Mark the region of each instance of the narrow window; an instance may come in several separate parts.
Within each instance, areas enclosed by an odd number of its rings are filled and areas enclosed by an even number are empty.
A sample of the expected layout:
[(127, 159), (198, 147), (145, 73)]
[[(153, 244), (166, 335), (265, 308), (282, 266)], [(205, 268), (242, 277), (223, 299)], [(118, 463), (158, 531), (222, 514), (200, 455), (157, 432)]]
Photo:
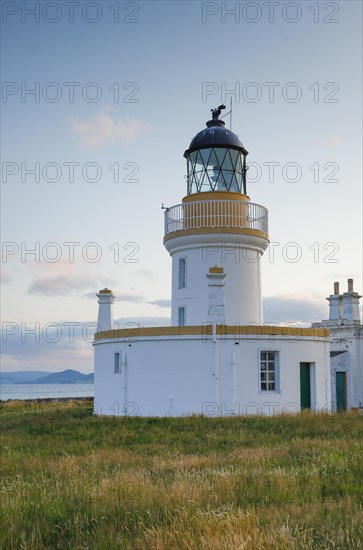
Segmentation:
[(278, 351), (260, 351), (259, 379), (260, 391), (278, 391)]
[(182, 289), (186, 287), (186, 259), (184, 258), (180, 258), (179, 261), (179, 289)]
[(115, 352), (114, 355), (114, 374), (121, 374), (121, 356), (120, 352)]
[(178, 310), (178, 325), (180, 326), (184, 326), (185, 324), (185, 307), (179, 307)]

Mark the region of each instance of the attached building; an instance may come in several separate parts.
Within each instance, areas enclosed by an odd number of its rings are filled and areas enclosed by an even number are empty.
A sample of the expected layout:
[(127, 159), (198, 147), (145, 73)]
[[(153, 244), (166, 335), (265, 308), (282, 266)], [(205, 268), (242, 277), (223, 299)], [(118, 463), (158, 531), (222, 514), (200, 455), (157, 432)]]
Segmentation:
[(328, 297), (330, 313), (329, 320), (325, 320), (319, 323), (313, 323), (312, 327), (329, 329), (331, 344), (330, 350), (331, 364), (331, 386), (332, 406), (334, 410), (363, 409), (363, 327), (360, 321), (359, 306), (360, 295), (353, 290), (353, 279), (348, 279), (348, 285), (347, 292), (340, 294), (338, 281), (334, 283), (334, 293)]

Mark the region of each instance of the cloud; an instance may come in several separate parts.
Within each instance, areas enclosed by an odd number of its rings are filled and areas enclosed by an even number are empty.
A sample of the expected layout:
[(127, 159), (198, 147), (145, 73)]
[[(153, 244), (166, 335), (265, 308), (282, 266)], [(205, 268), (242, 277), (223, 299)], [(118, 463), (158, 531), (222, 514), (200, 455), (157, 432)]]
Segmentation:
[(171, 300), (169, 299), (161, 299), (157, 300), (149, 301), (148, 304), (155, 305), (159, 307), (166, 308), (170, 308), (171, 306)]
[[(161, 299), (150, 301), (148, 301), (146, 297), (142, 295), (136, 294), (130, 294), (121, 292), (116, 289), (112, 291), (115, 297), (115, 302), (122, 302), (141, 303), (145, 303), (163, 308), (171, 308), (171, 299)], [(93, 291), (85, 294), (84, 296), (94, 300), (98, 291)]]
[(71, 368), (77, 370), (90, 372), (93, 367), (93, 352), (91, 344), (95, 327), (93, 323), (75, 322), (64, 322), (40, 324), (41, 323), (32, 324), (8, 322), (2, 325), (1, 337), (2, 341), (3, 361), (2, 370), (40, 370), (59, 371)]
[(323, 320), (328, 318), (327, 304), (320, 296), (315, 298), (308, 297), (305, 293), (299, 294), (283, 295), (268, 297), (264, 298), (263, 302), (264, 312), (264, 323), (275, 322), (285, 323), (294, 322), (310, 326), (311, 323)]
[(10, 282), (11, 279), (9, 273), (5, 268), (1, 267), (0, 268), (0, 278), (2, 283), (5, 283)]
[(333, 134), (318, 138), (314, 139), (315, 144), (321, 148), (321, 147), (325, 147), (333, 149), (335, 149), (342, 146), (343, 142), (343, 139), (341, 135), (337, 134)]
[(134, 277), (138, 277), (145, 280), (149, 282), (153, 282), (155, 279), (155, 273), (150, 270), (140, 269), (132, 273), (133, 278)]
[(28, 289), (28, 294), (31, 294), (47, 296), (64, 296), (69, 294), (76, 290), (80, 291), (89, 285), (89, 280), (86, 280), (82, 277), (75, 275), (67, 275), (69, 276), (47, 277), (41, 277), (32, 281)]
[[(80, 293), (88, 292), (93, 288), (102, 289), (105, 285), (105, 275), (99, 266), (91, 265), (85, 267), (81, 266), (77, 267), (75, 263), (71, 263), (63, 259), (55, 263), (41, 262), (29, 265), (33, 275), (33, 277), (27, 290), (27, 294), (47, 296), (49, 297), (70, 295), (75, 292)], [(107, 284), (112, 286), (117, 282), (107, 274)], [(96, 293), (90, 293), (94, 299)], [(76, 262), (80, 259), (76, 257)]]
[(135, 140), (140, 135), (149, 133), (151, 129), (150, 125), (139, 120), (133, 117), (128, 117), (120, 118), (115, 120), (107, 114), (99, 113), (90, 119), (81, 121), (73, 117), (68, 117), (68, 121), (73, 132), (79, 136), (81, 144), (85, 147), (90, 148), (96, 148), (105, 144), (111, 144), (117, 142), (122, 142), (127, 143)]
[[(124, 293), (116, 291), (112, 291), (115, 297), (115, 301), (118, 302), (122, 302), (141, 303), (146, 301), (146, 299), (143, 295), (129, 294)], [(88, 298), (95, 299), (98, 292), (98, 290), (96, 291), (89, 292), (84, 295), (84, 296)]]
[[(113, 293), (115, 297), (115, 302), (121, 302), (142, 303), (146, 303), (150, 305), (154, 305), (163, 308), (171, 308), (171, 299), (160, 299), (149, 301), (145, 296), (136, 294), (131, 294), (120, 292), (116, 290)], [(89, 292), (84, 296), (94, 299), (96, 292)]]
[(136, 303), (145, 302), (145, 297), (141, 295), (136, 295), (121, 293), (117, 292), (115, 295), (115, 301), (120, 302), (129, 302)]

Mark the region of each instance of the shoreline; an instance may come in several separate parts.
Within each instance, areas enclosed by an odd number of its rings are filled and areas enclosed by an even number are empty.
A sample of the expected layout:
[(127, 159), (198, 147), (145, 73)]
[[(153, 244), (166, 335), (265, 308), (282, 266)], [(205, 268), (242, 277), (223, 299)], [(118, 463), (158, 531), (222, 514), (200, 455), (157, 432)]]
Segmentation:
[(4, 404), (17, 402), (22, 403), (38, 403), (57, 402), (80, 401), (94, 401), (94, 396), (83, 396), (81, 397), (53, 397), (45, 398), (23, 399), (5, 399), (7, 400), (0, 399), (0, 406), (3, 406)]

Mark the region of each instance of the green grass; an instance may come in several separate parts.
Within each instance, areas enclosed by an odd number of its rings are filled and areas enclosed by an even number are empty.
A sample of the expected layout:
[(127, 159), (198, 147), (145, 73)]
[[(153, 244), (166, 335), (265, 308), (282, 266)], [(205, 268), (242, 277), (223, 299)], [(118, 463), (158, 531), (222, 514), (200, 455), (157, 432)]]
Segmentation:
[(106, 418), (92, 416), (91, 402), (54, 403), (9, 403), (1, 408), (2, 443), (1, 488), (2, 526), (2, 549), (89, 549), (172, 550), (339, 549), (361, 549), (363, 536), (362, 493), (362, 417), (349, 414), (303, 414), (294, 416), (215, 418), (196, 416), (181, 418)]

